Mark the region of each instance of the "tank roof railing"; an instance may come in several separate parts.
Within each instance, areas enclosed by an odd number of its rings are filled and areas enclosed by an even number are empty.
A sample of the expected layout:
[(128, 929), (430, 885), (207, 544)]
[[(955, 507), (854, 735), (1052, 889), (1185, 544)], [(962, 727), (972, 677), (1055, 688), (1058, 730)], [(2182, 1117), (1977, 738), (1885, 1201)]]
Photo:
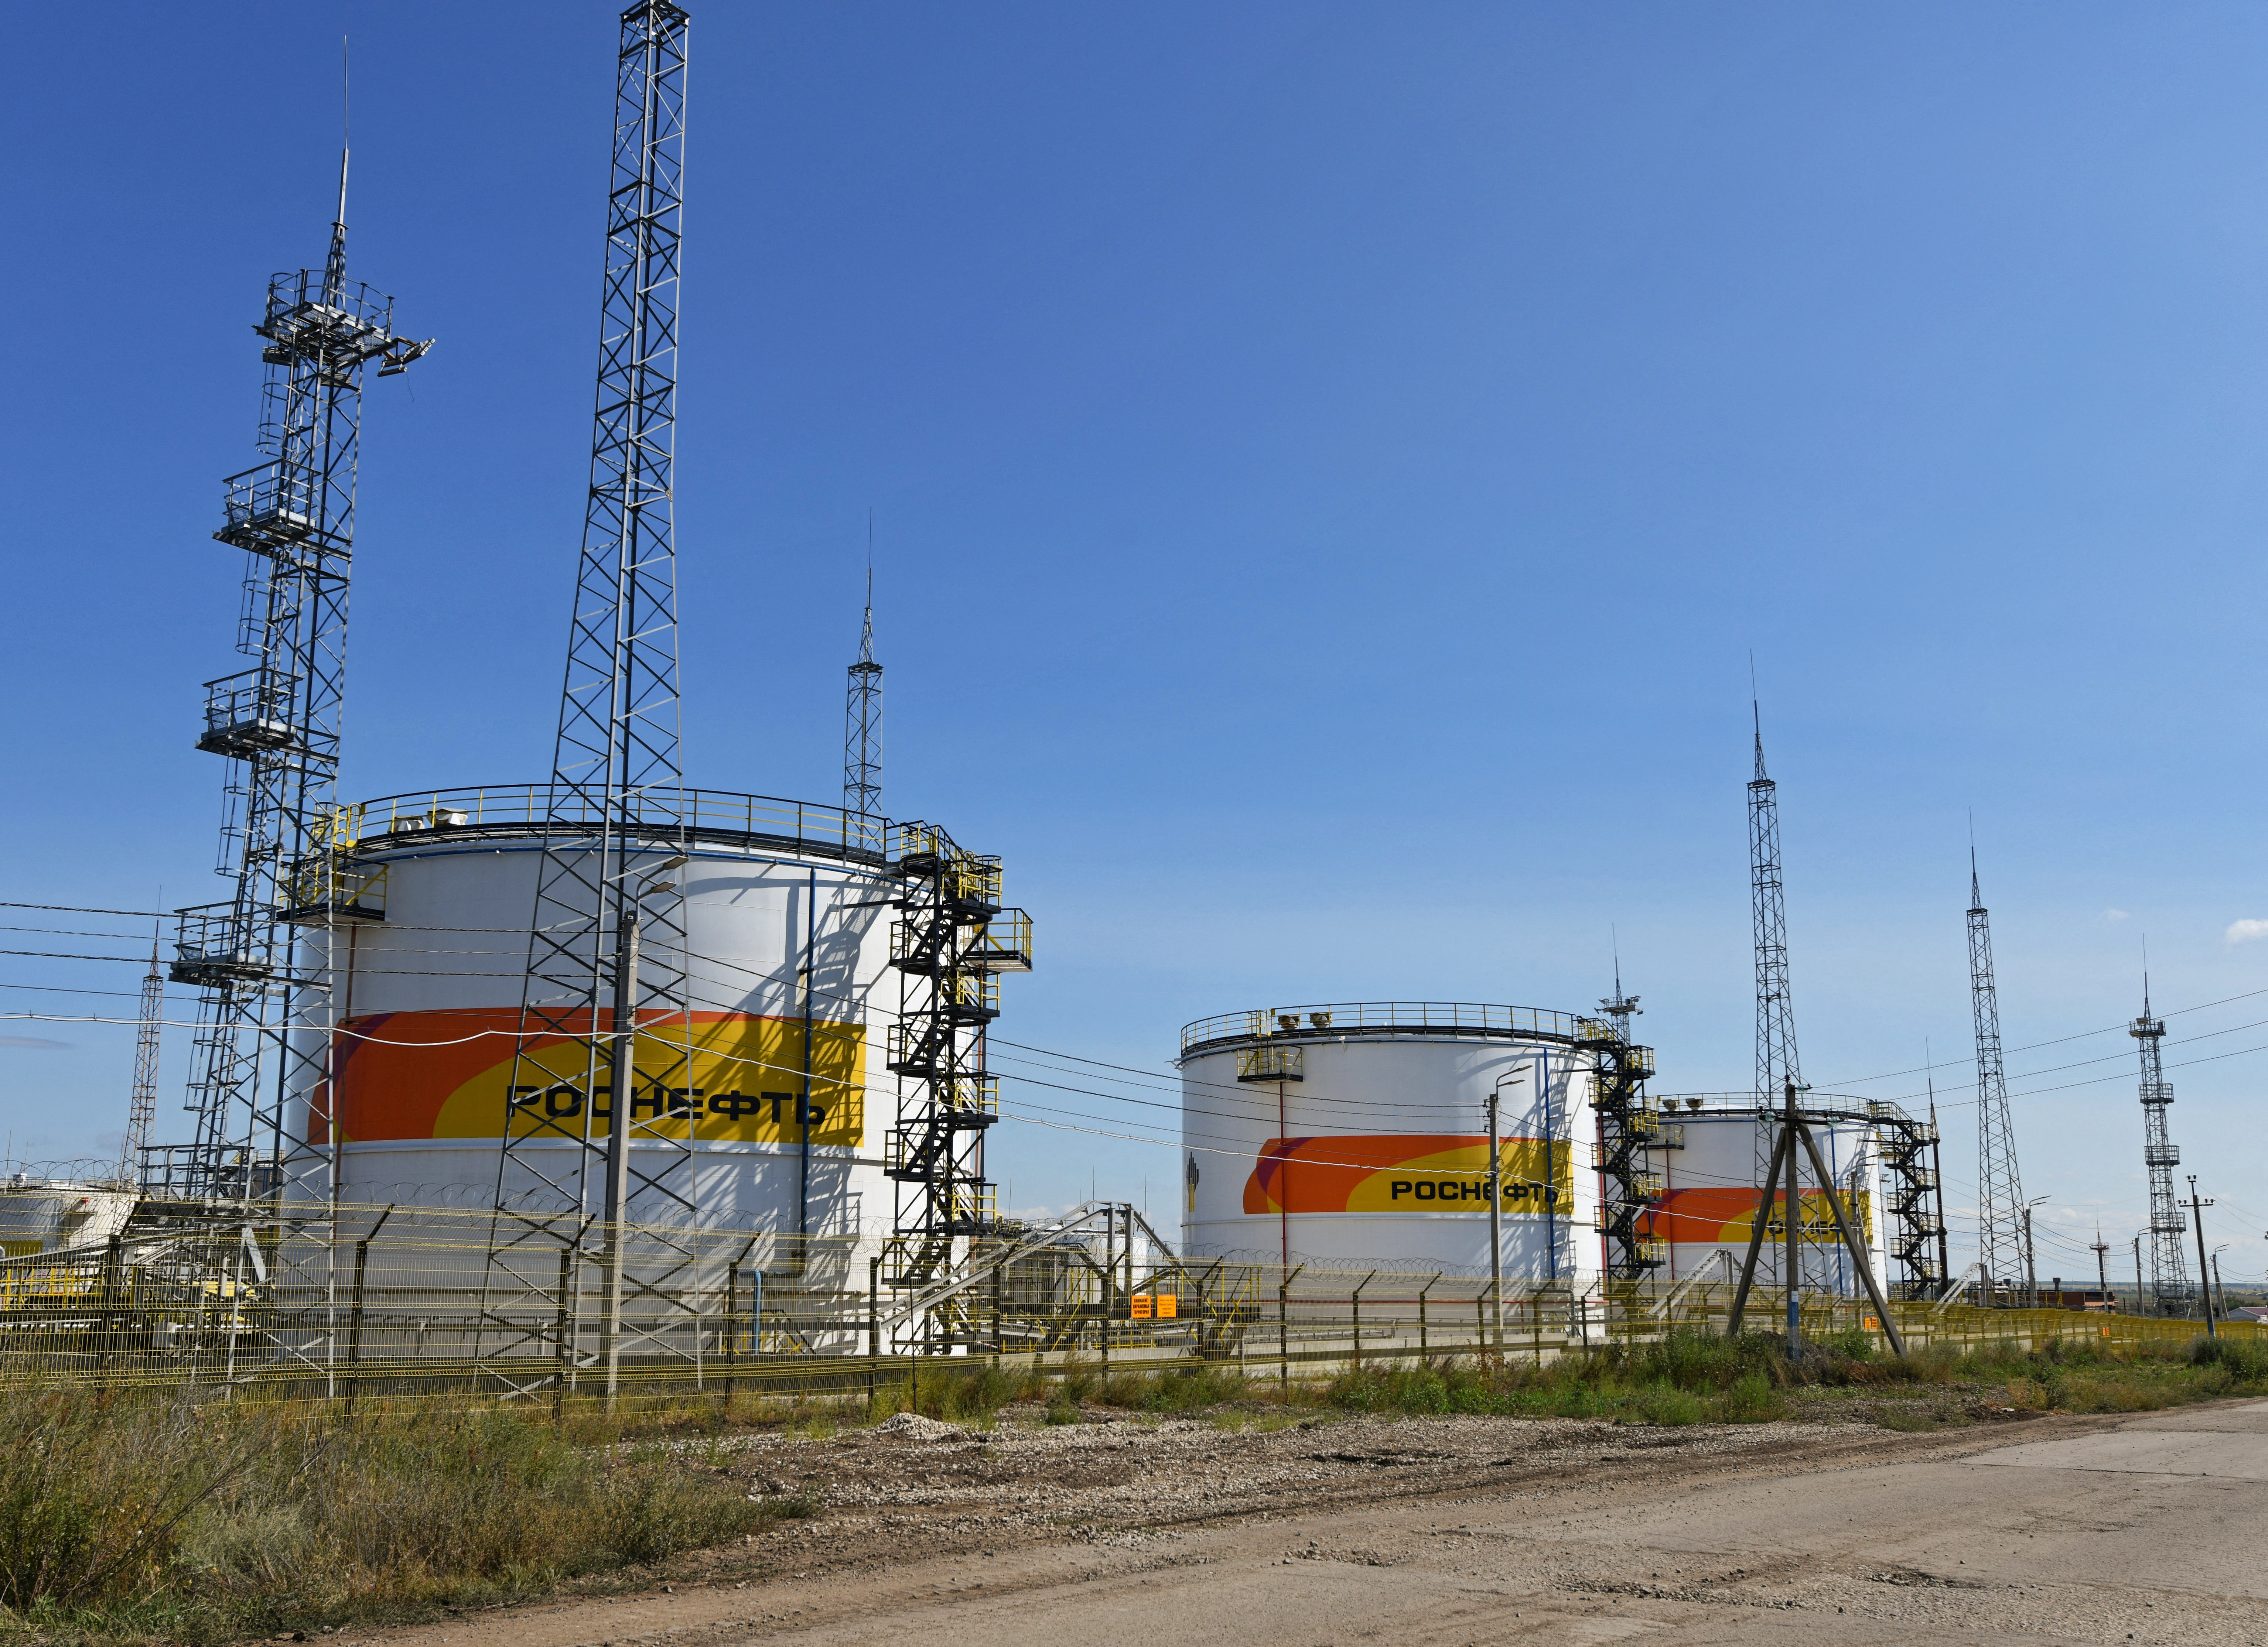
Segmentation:
[(1351, 1033), (1440, 1033), (1490, 1038), (1536, 1038), (1572, 1043), (1584, 1019), (1576, 1014), (1498, 1004), (1434, 1002), (1362, 1002), (1327, 1004), (1264, 1009), (1219, 1015), (1186, 1025), (1181, 1037), (1182, 1055), (1242, 1041), (1294, 1036), (1309, 1039)]
[[(688, 788), (671, 790), (647, 827), (658, 837), (686, 830), (699, 835), (777, 843), (879, 864), (915, 847), (914, 837), (943, 836), (933, 826), (900, 822), (843, 808), (778, 798)], [(563, 792), (555, 809), (551, 785), (536, 783), (418, 790), (362, 802), (347, 808), (340, 839), (350, 846), (395, 845), (424, 832), (526, 833), (555, 824), (578, 829), (597, 821), (577, 792)]]
[[(1659, 1107), (1665, 1121), (1685, 1115), (1711, 1116), (1756, 1115), (1761, 1108), (1777, 1116), (1784, 1107), (1784, 1097), (1764, 1101), (1756, 1092), (1650, 1094), (1649, 1102)], [(1894, 1102), (1804, 1090), (1800, 1096), (1800, 1111), (1808, 1118), (1874, 1122), (1911, 1120), (1904, 1110)]]

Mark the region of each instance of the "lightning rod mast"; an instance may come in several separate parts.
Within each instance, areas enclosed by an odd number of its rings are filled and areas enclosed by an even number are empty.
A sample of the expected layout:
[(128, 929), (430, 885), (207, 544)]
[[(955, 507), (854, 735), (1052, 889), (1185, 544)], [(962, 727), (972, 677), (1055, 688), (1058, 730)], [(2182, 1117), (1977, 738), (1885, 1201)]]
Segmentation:
[(870, 511), (866, 595), (859, 657), (848, 669), (843, 793), (845, 811), (863, 816), (877, 816), (880, 810), (883, 666), (873, 659), (873, 518)]
[(1966, 915), (1977, 1076), (1979, 1261), (1984, 1272), (1984, 1302), (1991, 1303), (1996, 1286), (2014, 1286), (2023, 1253), (2023, 1196), (2005, 1080), (1988, 910), (1983, 906), (1972, 841), (1972, 899)]
[(2167, 1110), (2174, 1100), (2173, 1087), (2163, 1079), (2160, 1048), (2165, 1031), (2163, 1021), (2151, 1015), (2146, 970), (2142, 1015), (2130, 1024), (2129, 1033), (2138, 1040), (2140, 1062), (2139, 1096), (2146, 1123), (2145, 1161), (2150, 1189), (2149, 1288), (2153, 1312), (2162, 1316), (2186, 1316), (2195, 1295), (2187, 1276), (2183, 1242), (2191, 1226), (2174, 1188), (2173, 1170), (2181, 1161), (2178, 1148), (2170, 1140)]

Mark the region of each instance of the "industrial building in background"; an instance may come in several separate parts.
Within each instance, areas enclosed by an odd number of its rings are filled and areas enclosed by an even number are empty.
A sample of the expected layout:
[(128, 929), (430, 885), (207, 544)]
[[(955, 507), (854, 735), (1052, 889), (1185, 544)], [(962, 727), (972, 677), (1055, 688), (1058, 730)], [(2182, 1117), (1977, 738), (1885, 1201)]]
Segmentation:
[(396, 375), (431, 347), (394, 334), (390, 298), (346, 277), (347, 150), (342, 147), (338, 206), (325, 266), (274, 276), (257, 331), (266, 369), (258, 437), (261, 461), (223, 482), (225, 521), (213, 536), (243, 553), (242, 604), (235, 646), (247, 666), (206, 683), (200, 747), (226, 762), (217, 872), (230, 889), (225, 900), (180, 911), (170, 979), (200, 992), (185, 1106), (194, 1117), (194, 1142), (146, 1151), (144, 1182), (155, 1193), (190, 1205), (272, 1197), (284, 1177), (324, 1177), (329, 1164), (287, 1115), (295, 1097), (323, 1082), (336, 1001), (325, 959), (341, 923), (357, 918), (355, 890), (336, 879), (343, 817), (336, 799), (362, 389), (366, 369)]
[(2147, 1308), (2161, 1316), (2187, 1316), (2196, 1308), (2198, 1294), (2187, 1276), (2183, 1243), (2191, 1224), (2173, 1187), (2173, 1170), (2180, 1162), (2179, 1148), (2171, 1142), (2167, 1112), (2174, 1099), (2173, 1088), (2162, 1077), (2161, 1045), (2165, 1031), (2163, 1021), (2152, 1015), (2146, 973), (2142, 1014), (2132, 1022), (2128, 1032), (2139, 1043), (2140, 1068), (2139, 1097), (2145, 1120), (2145, 1162), (2150, 1193)]
[(1985, 1301), (2033, 1280), (2027, 1267), (2026, 1211), (2005, 1079), (1988, 911), (1983, 904), (1972, 842), (1972, 898), (1966, 915), (1977, 1077), (1978, 1176), (1978, 1258)]

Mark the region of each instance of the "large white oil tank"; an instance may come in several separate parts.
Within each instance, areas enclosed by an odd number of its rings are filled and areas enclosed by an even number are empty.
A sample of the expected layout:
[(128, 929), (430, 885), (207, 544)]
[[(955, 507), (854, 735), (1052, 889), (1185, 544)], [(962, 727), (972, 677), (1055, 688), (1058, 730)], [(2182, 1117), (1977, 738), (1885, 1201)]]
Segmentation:
[[(1778, 1118), (1749, 1094), (1672, 1095), (1658, 1099), (1666, 1141), (1677, 1145), (1651, 1154), (1663, 1192), (1639, 1223), (1639, 1234), (1664, 1242), (1664, 1266), (1654, 1274), (1662, 1283), (1725, 1275), (1728, 1252), (1735, 1276), (1753, 1232)], [(1873, 1122), (1863, 1102), (1807, 1093), (1802, 1108), (1845, 1207), (1860, 1230), (1876, 1279), (1887, 1288), (1896, 1277), (1888, 1273), (1881, 1153)], [(1808, 1155), (1800, 1163), (1798, 1245), (1804, 1288), (1855, 1296), (1864, 1290)], [(1772, 1197), (1756, 1278), (1764, 1285), (1779, 1286), (1783, 1258), (1785, 1190), (1778, 1189)]]
[[(680, 889), (693, 1052), (689, 1078), (646, 1067), (668, 1058), (665, 1026), (640, 1040), (640, 1082), (672, 1080), (691, 1138), (697, 1221), (703, 1227), (837, 1239), (887, 1230), (894, 1213), (881, 1140), (896, 1118), (897, 1081), (884, 1070), (885, 1025), (899, 1005), (899, 973), (889, 966), (893, 908), (903, 887), (887, 874), (882, 820), (832, 808), (714, 791), (686, 791), (684, 817), (630, 855), (632, 871), (683, 852), (688, 861), (666, 878)], [(508, 1112), (516, 1137), (541, 1127), (509, 1107), (547, 797), (541, 786), (419, 793), (362, 806), (338, 925), (310, 941), (329, 945), (335, 1024), (331, 1092), (303, 1094), (309, 1142), (329, 1146), (328, 1115), (337, 1115), (337, 1195), (349, 1203), (486, 1208), (495, 1204)], [(684, 1223), (684, 1212), (649, 1193), (629, 1206), (632, 1222)], [(528, 1146), (552, 1154), (555, 1177), (567, 1172), (579, 1147), (562, 1139)], [(807, 1075), (814, 1108), (806, 1129), (795, 1102)]]
[(1278, 1263), (1359, 1264), (1486, 1276), (1490, 1268), (1485, 1108), (1491, 1092), (1499, 1093), (1504, 1274), (1508, 1281), (1590, 1286), (1601, 1266), (1590, 1055), (1577, 1050), (1573, 1015), (1506, 1006), (1450, 1003), (1359, 1003), (1246, 1011), (1194, 1022), (1182, 1030), (1181, 1053), (1185, 1190), (1183, 1238), (1189, 1254)]

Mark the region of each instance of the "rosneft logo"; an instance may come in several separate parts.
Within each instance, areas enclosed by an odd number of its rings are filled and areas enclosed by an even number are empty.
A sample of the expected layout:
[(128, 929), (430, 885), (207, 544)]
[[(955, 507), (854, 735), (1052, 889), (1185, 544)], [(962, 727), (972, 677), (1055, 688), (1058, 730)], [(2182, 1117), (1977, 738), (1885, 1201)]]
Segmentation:
[[(1243, 1210), (1247, 1214), (1488, 1211), (1486, 1138), (1455, 1135), (1335, 1135), (1267, 1141), (1244, 1187)], [(1515, 1216), (1543, 1217), (1572, 1204), (1572, 1151), (1565, 1143), (1514, 1137), (1500, 1142), (1501, 1210)]]

